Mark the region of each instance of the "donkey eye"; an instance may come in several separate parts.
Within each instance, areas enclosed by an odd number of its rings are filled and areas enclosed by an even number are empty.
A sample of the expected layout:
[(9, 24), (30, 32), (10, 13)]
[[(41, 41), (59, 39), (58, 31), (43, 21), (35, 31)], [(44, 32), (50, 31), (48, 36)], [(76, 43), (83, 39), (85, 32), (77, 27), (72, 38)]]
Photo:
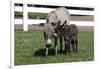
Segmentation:
[(53, 26), (57, 25), (53, 22), (51, 23), (52, 25)]

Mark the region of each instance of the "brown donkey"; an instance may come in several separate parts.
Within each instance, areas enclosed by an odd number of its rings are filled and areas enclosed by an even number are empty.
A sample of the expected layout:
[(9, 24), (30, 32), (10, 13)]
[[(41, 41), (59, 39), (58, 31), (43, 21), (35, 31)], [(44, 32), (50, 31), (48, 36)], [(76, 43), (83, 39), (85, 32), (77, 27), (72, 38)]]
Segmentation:
[(45, 24), (44, 37), (44, 38), (46, 49), (45, 55), (48, 55), (48, 50), (50, 46), (51, 48), (52, 42), (52, 38), (56, 39), (55, 40), (55, 53), (57, 56), (57, 41), (56, 43), (57, 36), (55, 32), (54, 27), (50, 24)]
[[(66, 25), (69, 24), (70, 19), (70, 15), (68, 11), (65, 7), (61, 7), (59, 8), (55, 9), (57, 10), (52, 11), (49, 13), (48, 14), (46, 22), (45, 30), (46, 30), (44, 33), (45, 42), (46, 46), (46, 55), (48, 55), (48, 47), (51, 46), (51, 38), (53, 37), (55, 40), (54, 45), (55, 43), (55, 53), (57, 56), (57, 41), (59, 37), (60, 43), (60, 50), (62, 53), (62, 37), (60, 33), (55, 33), (58, 31), (56, 29), (60, 26)], [(66, 24), (63, 24), (65, 20), (66, 21), (68, 21), (64, 23)]]
[[(62, 52), (62, 37), (61, 34), (62, 32), (59, 32), (60, 30), (59, 30), (59, 27), (62, 27), (63, 25), (60, 26), (59, 24), (60, 24), (60, 21), (58, 22), (57, 28), (53, 27), (52, 24), (48, 23), (44, 25), (45, 30), (44, 30), (44, 40), (45, 40), (46, 52), (45, 55), (48, 55), (48, 49), (49, 49), (49, 47), (51, 47), (52, 44), (52, 37), (54, 39), (54, 46), (55, 46), (55, 55), (57, 55), (58, 54), (58, 51), (57, 51), (57, 42), (59, 38), (59, 41), (60, 41), (60, 52)], [(59, 32), (59, 33), (58, 32)]]

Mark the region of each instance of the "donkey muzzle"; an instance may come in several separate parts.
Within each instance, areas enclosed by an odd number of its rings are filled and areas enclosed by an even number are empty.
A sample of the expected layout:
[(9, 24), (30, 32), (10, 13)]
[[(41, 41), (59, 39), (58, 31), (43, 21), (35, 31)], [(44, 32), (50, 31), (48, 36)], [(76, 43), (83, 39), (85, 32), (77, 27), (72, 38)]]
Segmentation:
[(52, 43), (51, 40), (52, 39), (47, 39), (46, 42), (46, 47), (50, 47)]

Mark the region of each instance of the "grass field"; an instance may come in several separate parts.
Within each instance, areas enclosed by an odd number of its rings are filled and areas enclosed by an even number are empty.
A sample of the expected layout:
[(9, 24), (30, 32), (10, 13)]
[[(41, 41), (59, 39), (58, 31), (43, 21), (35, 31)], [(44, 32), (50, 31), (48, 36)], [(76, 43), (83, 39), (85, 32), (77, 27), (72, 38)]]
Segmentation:
[[(71, 62), (86, 61), (90, 61), (94, 60), (94, 32), (79, 32), (78, 41), (79, 39), (78, 50), (79, 50), (78, 53), (73, 53), (73, 51), (70, 55), (66, 54), (61, 54), (61, 53), (56, 56), (55, 56), (51, 54), (49, 56), (45, 57), (44, 55), (45, 51), (44, 52), (45, 45), (44, 47), (43, 32), (41, 31), (30, 31), (26, 32), (20, 31), (16, 31), (15, 34), (15, 60), (14, 58), (15, 62), (15, 65), (33, 64), (37, 64), (52, 63), (56, 63)], [(53, 45), (52, 47), (54, 47)], [(58, 47), (59, 49), (59, 46)]]

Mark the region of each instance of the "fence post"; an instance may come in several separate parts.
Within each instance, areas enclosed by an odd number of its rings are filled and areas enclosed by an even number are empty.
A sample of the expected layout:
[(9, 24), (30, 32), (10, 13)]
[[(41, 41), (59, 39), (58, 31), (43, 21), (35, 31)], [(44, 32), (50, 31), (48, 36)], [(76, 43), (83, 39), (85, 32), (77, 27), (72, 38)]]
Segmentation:
[(11, 15), (10, 21), (11, 21), (10, 27), (11, 25), (10, 30), (10, 35), (11, 33), (10, 38), (11, 36), (10, 42), (11, 46), (9, 47), (11, 47), (10, 54), (11, 55), (10, 60), (11, 61), (10, 64), (10, 68), (12, 69), (14, 66), (14, 29), (15, 19), (14, 14), (15, 16), (14, 10), (15, 12), (14, 2), (12, 1), (10, 1), (11, 7), (10, 11)]
[(24, 3), (23, 6), (23, 29), (24, 31), (28, 31), (28, 24), (27, 21), (28, 23), (27, 19), (28, 21), (28, 16), (27, 7), (27, 3)]

